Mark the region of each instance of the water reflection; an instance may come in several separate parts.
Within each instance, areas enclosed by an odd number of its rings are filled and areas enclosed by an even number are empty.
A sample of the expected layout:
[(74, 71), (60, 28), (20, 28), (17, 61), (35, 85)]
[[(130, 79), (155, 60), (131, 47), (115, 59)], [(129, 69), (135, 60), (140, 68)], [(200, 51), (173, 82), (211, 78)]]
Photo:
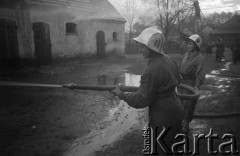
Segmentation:
[(213, 70), (212, 69), (211, 74), (220, 74), (220, 71), (218, 70)]
[(225, 71), (230, 69), (230, 66), (231, 62), (227, 62), (224, 64), (224, 68), (221, 69), (221, 71)]
[(125, 86), (138, 86), (136, 87), (140, 86), (140, 81), (141, 77), (142, 76), (128, 73), (125, 73)]
[[(231, 84), (236, 78), (227, 77), (223, 77), (215, 75), (212, 75), (206, 74), (206, 78), (205, 76), (206, 79), (211, 79), (215, 81), (214, 83), (213, 81), (213, 85), (217, 88), (219, 92), (227, 92), (228, 90), (231, 86), (228, 84)], [(231, 63), (229, 62), (227, 62), (225, 63), (223, 68), (219, 70), (215, 70), (211, 71), (211, 74), (221, 74), (221, 71), (225, 71), (230, 69), (230, 65)]]
[(215, 77), (217, 76), (213, 75), (206, 74), (205, 78), (207, 79), (210, 78), (217, 78)]
[(225, 63), (223, 68), (218, 70), (212, 70), (211, 73), (214, 74), (220, 74), (221, 71), (226, 71), (230, 69), (231, 62), (227, 62)]
[(129, 73), (123, 73), (125, 74), (117, 77), (111, 77), (104, 74), (98, 76), (97, 79), (97, 84), (100, 85), (118, 85), (116, 84), (121, 83), (125, 85), (126, 86), (138, 86), (136, 87), (140, 86), (140, 82), (141, 76), (139, 75), (137, 75)]

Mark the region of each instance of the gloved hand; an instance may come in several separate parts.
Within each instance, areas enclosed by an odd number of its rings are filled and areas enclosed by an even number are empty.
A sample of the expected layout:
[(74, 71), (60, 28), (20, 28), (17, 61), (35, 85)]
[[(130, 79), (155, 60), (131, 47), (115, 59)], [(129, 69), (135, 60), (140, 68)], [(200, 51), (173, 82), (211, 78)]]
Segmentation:
[(119, 96), (122, 92), (120, 89), (120, 88), (122, 85), (123, 84), (118, 84), (117, 86), (116, 84), (116, 89), (115, 89), (109, 92), (111, 93), (115, 96), (119, 97)]
[(194, 89), (195, 89), (195, 93), (199, 93), (198, 94), (200, 93), (199, 86), (195, 86)]
[(195, 86), (194, 89), (198, 91), (199, 91), (199, 86)]

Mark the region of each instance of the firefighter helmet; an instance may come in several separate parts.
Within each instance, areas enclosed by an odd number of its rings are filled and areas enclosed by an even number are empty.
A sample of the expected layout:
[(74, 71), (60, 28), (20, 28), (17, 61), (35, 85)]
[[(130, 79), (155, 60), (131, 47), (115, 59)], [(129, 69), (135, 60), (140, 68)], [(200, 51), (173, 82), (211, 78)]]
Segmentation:
[(162, 53), (163, 55), (164, 51), (163, 48), (165, 40), (163, 33), (158, 29), (154, 27), (149, 27), (142, 31), (142, 33), (137, 37), (132, 39), (136, 41), (137, 41), (137, 42), (147, 46), (149, 48), (154, 51), (158, 53)]
[(195, 34), (189, 37), (189, 39), (193, 41), (197, 46), (200, 50), (202, 44), (202, 40), (200, 36), (197, 34)]

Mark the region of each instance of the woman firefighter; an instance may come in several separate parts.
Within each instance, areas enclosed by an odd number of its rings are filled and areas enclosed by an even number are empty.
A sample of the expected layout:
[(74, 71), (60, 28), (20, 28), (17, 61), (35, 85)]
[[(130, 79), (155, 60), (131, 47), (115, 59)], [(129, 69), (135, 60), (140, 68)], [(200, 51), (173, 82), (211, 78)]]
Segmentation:
[[(199, 88), (202, 84), (205, 78), (204, 67), (204, 58), (200, 51), (202, 40), (199, 35), (195, 34), (196, 35), (193, 35), (188, 38), (187, 49), (188, 50), (183, 56), (179, 66), (181, 77), (182, 77), (181, 82), (182, 84), (186, 84), (193, 87), (198, 90)], [(182, 129), (184, 133), (188, 133), (189, 129), (189, 124), (192, 120), (194, 115), (194, 112), (197, 101), (197, 99), (195, 100), (183, 100), (183, 102), (185, 113), (183, 122), (182, 127), (183, 125), (183, 129)]]
[[(181, 132), (181, 125), (184, 114), (184, 109), (182, 104), (180, 100), (176, 95), (175, 91), (175, 87), (179, 84), (180, 80), (180, 76), (179, 69), (177, 63), (173, 59), (168, 56), (164, 54), (163, 48), (165, 40), (163, 33), (159, 30), (155, 28), (151, 27), (144, 30), (139, 36), (133, 39), (139, 44), (140, 53), (142, 52), (144, 58), (148, 59), (148, 63), (144, 69), (142, 75), (141, 74), (140, 86), (137, 92), (129, 93), (121, 92), (119, 87), (112, 91), (114, 95), (119, 97), (119, 99), (123, 100), (130, 106), (134, 108), (142, 108), (149, 107), (149, 121), (148, 126), (154, 129), (158, 128), (161, 129), (164, 127), (170, 130), (164, 140), (169, 147), (173, 143), (175, 135)], [(167, 153), (158, 147), (158, 155), (164, 155)]]

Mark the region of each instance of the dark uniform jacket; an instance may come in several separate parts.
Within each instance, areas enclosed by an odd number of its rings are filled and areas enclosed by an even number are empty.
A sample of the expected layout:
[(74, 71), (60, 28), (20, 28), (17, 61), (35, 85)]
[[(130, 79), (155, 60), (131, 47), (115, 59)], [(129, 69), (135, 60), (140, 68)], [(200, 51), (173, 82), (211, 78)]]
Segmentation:
[[(180, 63), (180, 71), (182, 78), (181, 82), (182, 84), (186, 84), (193, 87), (199, 87), (203, 82), (205, 78), (204, 65), (204, 59), (203, 55), (199, 52), (187, 52), (183, 57)], [(197, 99), (194, 100), (183, 100), (183, 104), (185, 109), (185, 113), (184, 120), (189, 121), (189, 122), (193, 120), (195, 107), (197, 103)], [(186, 94), (190, 94), (185, 90), (183, 90), (182, 93)]]
[(133, 93), (123, 93), (118, 97), (125, 101), (132, 107), (136, 108), (140, 108), (149, 107), (149, 126), (154, 127), (170, 126), (174, 128), (174, 126), (178, 127), (181, 125), (181, 121), (183, 117), (183, 106), (178, 98), (175, 94), (175, 87), (179, 84), (180, 76), (178, 69), (177, 63), (167, 55), (160, 55), (150, 59), (142, 74), (140, 83), (140, 87), (138, 91)]
[[(189, 52), (185, 53), (180, 63), (180, 71), (182, 78), (182, 80), (191, 80), (194, 82), (191, 84), (187, 84), (190, 85), (193, 87), (196, 85), (196, 86), (200, 86), (203, 82), (205, 80), (204, 63), (204, 59), (203, 55), (199, 52), (191, 53), (192, 52)], [(180, 82), (183, 83), (183, 81)]]

